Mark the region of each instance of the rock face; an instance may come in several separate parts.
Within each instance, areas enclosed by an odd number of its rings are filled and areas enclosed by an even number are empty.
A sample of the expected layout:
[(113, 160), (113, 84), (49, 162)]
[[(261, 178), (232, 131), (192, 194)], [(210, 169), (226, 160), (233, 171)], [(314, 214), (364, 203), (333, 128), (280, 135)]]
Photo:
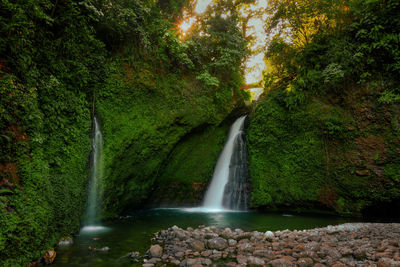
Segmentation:
[(400, 224), (386, 224), (356, 223), (299, 231), (292, 231), (288, 230), (262, 233), (257, 231), (251, 232), (245, 232), (239, 229), (232, 230), (227, 228), (222, 230), (212, 227), (200, 227), (196, 229), (190, 228), (184, 230), (176, 226), (156, 233), (152, 241), (158, 244), (150, 246), (149, 253), (149, 259), (144, 262), (147, 266), (163, 265), (198, 266), (224, 265), (229, 266), (297, 266), (301, 267), (316, 266), (333, 266), (337, 267), (344, 266), (393, 266), (400, 267)]
[(56, 255), (56, 251), (52, 250), (47, 250), (45, 253), (44, 257), (43, 258), (46, 264), (52, 264), (54, 262)]

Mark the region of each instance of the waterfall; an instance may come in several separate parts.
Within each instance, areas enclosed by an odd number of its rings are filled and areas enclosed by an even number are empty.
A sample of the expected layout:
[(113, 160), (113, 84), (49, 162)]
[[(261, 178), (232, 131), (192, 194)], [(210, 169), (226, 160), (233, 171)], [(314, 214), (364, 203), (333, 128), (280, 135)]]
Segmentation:
[(212, 210), (235, 209), (246, 209), (247, 205), (247, 181), (248, 177), (247, 156), (247, 150), (244, 135), (244, 123), (246, 116), (239, 117), (231, 127), (227, 140), (217, 162), (212, 179), (204, 199), (203, 208)]
[(94, 133), (92, 141), (91, 167), (90, 172), (89, 181), (88, 196), (85, 216), (84, 225), (93, 225), (95, 224), (99, 214), (98, 214), (101, 198), (101, 189), (103, 174), (103, 139), (102, 134), (100, 130), (99, 124), (96, 117), (94, 117)]

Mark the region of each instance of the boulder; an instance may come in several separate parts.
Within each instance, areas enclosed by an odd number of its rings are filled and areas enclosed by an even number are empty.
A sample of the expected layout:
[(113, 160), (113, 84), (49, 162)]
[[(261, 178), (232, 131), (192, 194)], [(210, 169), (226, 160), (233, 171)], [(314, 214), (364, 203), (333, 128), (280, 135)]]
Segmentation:
[(215, 238), (208, 240), (207, 244), (209, 249), (223, 250), (228, 247), (227, 242), (225, 239), (218, 237), (216, 238)]
[(280, 258), (275, 260), (269, 261), (267, 266), (276, 267), (293, 267), (297, 265), (292, 261), (286, 258)]
[(205, 250), (205, 247), (204, 242), (197, 240), (192, 240), (194, 241), (190, 242), (190, 247), (191, 245), (192, 250), (199, 252), (201, 252)]
[(239, 265), (247, 265), (247, 257), (243, 255), (238, 255), (237, 254), (236, 259)]
[(162, 255), (163, 250), (161, 246), (159, 245), (152, 245), (149, 250), (150, 254), (153, 258), (160, 258)]
[(297, 265), (300, 267), (309, 267), (313, 266), (313, 260), (310, 258), (300, 258), (299, 260), (298, 258)]
[(251, 256), (249, 256), (247, 260), (248, 267), (249, 266), (261, 266), (265, 265), (265, 261), (257, 257)]

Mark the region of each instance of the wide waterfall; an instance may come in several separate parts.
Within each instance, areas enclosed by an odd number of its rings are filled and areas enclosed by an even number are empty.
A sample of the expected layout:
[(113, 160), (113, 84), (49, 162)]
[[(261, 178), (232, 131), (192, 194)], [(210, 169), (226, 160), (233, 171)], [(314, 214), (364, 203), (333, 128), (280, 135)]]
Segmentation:
[(85, 216), (84, 225), (87, 226), (93, 226), (98, 219), (98, 214), (100, 206), (101, 198), (101, 189), (103, 174), (103, 139), (99, 124), (96, 117), (94, 117), (94, 132), (92, 142), (92, 146), (91, 165), (89, 181), (88, 197)]
[(248, 155), (244, 135), (244, 123), (247, 116), (243, 116), (238, 118), (231, 127), (227, 140), (217, 162), (212, 179), (204, 199), (203, 208), (211, 210), (222, 210), (226, 209), (241, 210), (245, 210), (247, 207), (248, 183), (248, 170), (247, 161)]

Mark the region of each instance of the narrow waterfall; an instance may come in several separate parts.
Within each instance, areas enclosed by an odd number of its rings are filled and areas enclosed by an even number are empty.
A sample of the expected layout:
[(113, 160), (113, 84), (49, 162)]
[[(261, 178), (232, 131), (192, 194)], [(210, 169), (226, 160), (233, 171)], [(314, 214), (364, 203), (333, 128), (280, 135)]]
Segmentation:
[(238, 133), (234, 142), (233, 154), (232, 155), (229, 167), (229, 176), (227, 184), (225, 186), (223, 200), (223, 206), (232, 210), (247, 210), (248, 204), (249, 185), (248, 180), (249, 176), (248, 169), (248, 155), (245, 137), (244, 124), (242, 124), (240, 132)]
[(212, 210), (233, 209), (245, 209), (247, 206), (247, 181), (248, 177), (247, 160), (247, 151), (244, 138), (244, 124), (246, 116), (239, 117), (231, 127), (228, 138), (216, 164), (211, 182), (206, 193), (203, 205), (203, 208)]
[(94, 225), (98, 219), (98, 215), (101, 198), (101, 189), (103, 174), (103, 139), (99, 124), (96, 117), (94, 117), (94, 133), (92, 141), (91, 167), (90, 171), (89, 182), (88, 197), (85, 216), (84, 225)]

